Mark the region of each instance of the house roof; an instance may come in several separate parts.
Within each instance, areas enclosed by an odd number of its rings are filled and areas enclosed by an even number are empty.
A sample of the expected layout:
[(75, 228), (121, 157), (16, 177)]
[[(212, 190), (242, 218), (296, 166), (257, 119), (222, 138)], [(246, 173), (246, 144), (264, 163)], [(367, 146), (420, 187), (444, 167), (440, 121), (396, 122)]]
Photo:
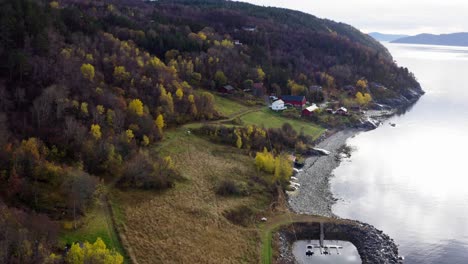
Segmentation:
[(317, 105), (316, 104), (312, 104), (312, 105), (306, 108), (305, 110), (306, 110), (310, 112), (312, 112), (318, 109)]
[(227, 90), (232, 91), (230, 90), (235, 90), (233, 89), (235, 88), (230, 85), (227, 85), (222, 88), (225, 88)]
[(349, 112), (348, 111), (345, 107), (344, 107), (339, 108), (337, 111)]
[(275, 101), (271, 104), (284, 104), (284, 101), (280, 99)]
[(305, 96), (294, 96), (284, 95), (280, 97), (283, 100), (288, 101), (301, 102), (305, 100)]

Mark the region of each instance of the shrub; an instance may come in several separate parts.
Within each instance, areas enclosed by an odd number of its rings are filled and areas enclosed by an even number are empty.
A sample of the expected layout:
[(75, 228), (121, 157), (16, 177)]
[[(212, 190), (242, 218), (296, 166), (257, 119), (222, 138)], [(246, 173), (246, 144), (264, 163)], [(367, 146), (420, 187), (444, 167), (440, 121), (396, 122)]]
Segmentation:
[(255, 216), (256, 212), (250, 207), (243, 205), (238, 207), (231, 210), (225, 211), (223, 214), (228, 220), (234, 224), (243, 226), (247, 226), (252, 223), (255, 218)]
[(225, 196), (245, 196), (249, 193), (247, 188), (247, 184), (243, 182), (236, 182), (230, 179), (226, 179), (221, 182), (218, 187), (216, 192), (218, 195)]
[(125, 187), (145, 189), (164, 189), (172, 187), (177, 174), (173, 168), (170, 159), (161, 159), (154, 156), (150, 156), (148, 152), (141, 150), (132, 157), (126, 164), (122, 177), (119, 182), (120, 186)]

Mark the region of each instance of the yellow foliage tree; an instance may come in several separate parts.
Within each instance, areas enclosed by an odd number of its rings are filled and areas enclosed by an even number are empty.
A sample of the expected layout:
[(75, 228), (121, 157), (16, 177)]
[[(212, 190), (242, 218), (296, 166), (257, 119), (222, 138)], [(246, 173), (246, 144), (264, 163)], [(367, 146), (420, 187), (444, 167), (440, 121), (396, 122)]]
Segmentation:
[(327, 88), (331, 88), (335, 86), (335, 81), (334, 77), (326, 73), (322, 73), (321, 76), (321, 81), (325, 87), (326, 86)]
[(91, 127), (90, 132), (93, 137), (97, 140), (101, 139), (102, 135), (101, 129), (99, 125), (97, 124), (92, 124)]
[(66, 262), (70, 264), (83, 264), (84, 262), (84, 253), (82, 249), (78, 243), (74, 243), (71, 247), (67, 254), (66, 258)]
[(125, 132), (126, 137), (128, 142), (132, 141), (134, 138), (134, 134), (132, 130), (131, 129), (127, 129)]
[(233, 42), (227, 39), (223, 39), (225, 40), (222, 40), (221, 45), (222, 46), (226, 48), (233, 48), (234, 46)]
[(178, 88), (176, 92), (176, 96), (180, 101), (183, 97), (183, 90), (180, 88)]
[(165, 106), (165, 108), (164, 112), (167, 113), (173, 113), (174, 111), (174, 105), (173, 101), (172, 96), (171, 94), (166, 92), (166, 90), (163, 85), (161, 85), (159, 86), (161, 93), (160, 98), (161, 104)]
[(265, 79), (266, 74), (265, 73), (261, 67), (257, 67), (256, 71), (257, 73), (257, 80), (261, 82)]
[(194, 94), (193, 96), (192, 94), (188, 96), (188, 101), (193, 104), (195, 103), (195, 101)]
[(303, 85), (297, 83), (293, 80), (288, 80), (287, 87), (291, 90), (291, 94), (294, 95), (303, 95), (305, 93), (306, 89), (307, 88)]
[(81, 107), (80, 108), (82, 113), (87, 116), (89, 113), (88, 108), (88, 104), (86, 102), (82, 102), (81, 105)]
[(117, 79), (119, 81), (124, 81), (130, 78), (130, 73), (125, 70), (127, 69), (123, 66), (116, 66), (114, 69), (113, 75), (115, 79)]
[(130, 102), (128, 107), (130, 112), (134, 113), (139, 116), (143, 116), (144, 112), (144, 106), (140, 99), (134, 99), (131, 101)]
[(291, 176), (292, 176), (293, 170), (292, 163), (285, 154), (283, 154), (275, 158), (275, 169), (274, 178), (276, 181), (285, 182), (289, 181)]
[(150, 140), (148, 136), (144, 135), (143, 136), (142, 144), (145, 146), (148, 146), (150, 144)]
[(53, 1), (49, 3), (49, 6), (54, 9), (55, 9), (59, 8), (59, 3), (57, 1)]
[(99, 114), (102, 115), (104, 114), (105, 110), (104, 106), (100, 105), (97, 105), (96, 109)]
[(113, 125), (114, 123), (115, 113), (112, 109), (108, 109), (106, 115), (106, 120), (109, 125)]
[(360, 106), (364, 106), (368, 104), (372, 101), (372, 98), (370, 94), (368, 93), (362, 94), (361, 92), (357, 92), (355, 97), (356, 101)]
[(123, 257), (119, 253), (112, 249), (108, 249), (104, 243), (101, 238), (97, 238), (97, 240), (92, 244), (86, 241), (81, 248), (78, 243), (74, 243), (71, 248), (66, 257), (66, 262), (70, 264), (83, 264), (87, 263), (100, 264), (123, 264)]
[(85, 78), (91, 81), (94, 79), (95, 74), (95, 70), (93, 65), (86, 63), (87, 64), (83, 64), (80, 69), (83, 76)]
[(255, 162), (257, 169), (264, 171), (268, 173), (274, 173), (275, 169), (275, 158), (274, 158), (272, 153), (268, 152), (268, 151), (265, 147), (263, 151), (264, 152), (258, 152), (256, 153)]
[(201, 32), (198, 32), (197, 36), (200, 40), (205, 41), (207, 38), (206, 34), (200, 31)]
[(368, 84), (367, 80), (363, 79), (361, 79), (357, 81), (356, 86), (358, 88), (362, 90), (366, 88), (367, 88)]
[(161, 134), (162, 134), (163, 130), (163, 129), (165, 126), (164, 118), (162, 114), (159, 114), (156, 119), (155, 122), (155, 124)]
[(372, 100), (372, 98), (370, 94), (369, 93), (365, 93), (364, 96), (364, 97), (366, 104), (370, 103)]

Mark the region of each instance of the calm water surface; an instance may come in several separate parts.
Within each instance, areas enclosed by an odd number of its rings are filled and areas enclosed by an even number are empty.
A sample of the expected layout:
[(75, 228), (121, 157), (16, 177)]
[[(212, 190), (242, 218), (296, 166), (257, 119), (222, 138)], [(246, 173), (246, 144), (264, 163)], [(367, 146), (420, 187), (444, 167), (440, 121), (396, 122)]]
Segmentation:
[(413, 72), (427, 93), (411, 110), (404, 115), (392, 118), (389, 122), (395, 123), (397, 127), (392, 127), (386, 122), (382, 127), (370, 132), (362, 133), (347, 142), (356, 149), (350, 159), (342, 163), (334, 172), (335, 176), (331, 181), (332, 192), (339, 201), (333, 206), (333, 212), (342, 217), (355, 219), (370, 223), (390, 235), (399, 244), (400, 254), (406, 257), (405, 263), (439, 263), (462, 264), (468, 263), (468, 48), (395, 44), (385, 44), (399, 65), (407, 67)]

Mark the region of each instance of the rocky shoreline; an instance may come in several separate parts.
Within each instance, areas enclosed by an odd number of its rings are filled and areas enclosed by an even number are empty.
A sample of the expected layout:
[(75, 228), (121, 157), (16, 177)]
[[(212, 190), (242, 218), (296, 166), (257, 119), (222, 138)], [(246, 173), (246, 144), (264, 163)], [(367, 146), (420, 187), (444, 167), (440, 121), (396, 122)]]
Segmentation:
[(346, 144), (347, 139), (355, 135), (362, 130), (352, 129), (337, 132), (326, 138), (322, 142), (317, 145), (317, 147), (328, 150), (332, 153), (327, 156), (313, 156), (306, 159), (303, 169), (296, 176), (301, 187), (296, 191), (288, 193), (289, 201), (289, 205), (294, 212), (302, 214), (307, 214), (325, 216), (330, 217), (334, 216), (331, 211), (331, 207), (334, 202), (333, 196), (330, 190), (329, 178), (335, 168), (339, 166), (340, 162), (339, 157), (341, 147)]

